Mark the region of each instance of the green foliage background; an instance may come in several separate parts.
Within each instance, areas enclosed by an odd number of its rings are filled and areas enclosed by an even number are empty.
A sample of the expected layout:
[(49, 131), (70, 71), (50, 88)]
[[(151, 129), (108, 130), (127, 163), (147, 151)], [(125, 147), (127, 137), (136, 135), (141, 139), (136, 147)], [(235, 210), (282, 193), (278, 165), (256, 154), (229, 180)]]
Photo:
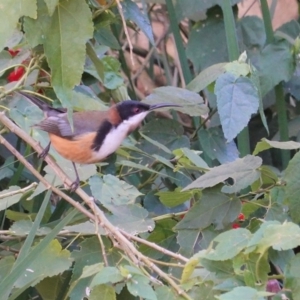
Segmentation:
[[(148, 1), (16, 0), (10, 1), (0, 0), (0, 108), (0, 225), (0, 283), (1, 299), (140, 299), (231, 299), (299, 299), (299, 272), (300, 218), (299, 131), (300, 69), (299, 64), (300, 26), (297, 20), (286, 23), (274, 32), (271, 23), (272, 16), (266, 0), (261, 0), (263, 20), (254, 16), (237, 19), (237, 1), (208, 1), (184, 0)], [(107, 108), (112, 97), (116, 102), (131, 98), (138, 99), (137, 84), (130, 72), (126, 53), (131, 41), (126, 38), (127, 26), (144, 33), (149, 41), (149, 50), (145, 55), (133, 44), (134, 53), (149, 60), (142, 68), (154, 78), (154, 67), (158, 65), (166, 79), (167, 85), (153, 90), (143, 101), (150, 103), (169, 102), (182, 105), (165, 118), (154, 115), (149, 116), (139, 131), (128, 137), (119, 150), (106, 161), (95, 165), (78, 166), (82, 187), (76, 193), (69, 193), (63, 183), (74, 177), (71, 163), (63, 159), (52, 149), (46, 163), (37, 157), (38, 141), (44, 148), (48, 141), (47, 134), (30, 127), (43, 118), (42, 112), (15, 91), (26, 90), (68, 110), (71, 123), (73, 110), (102, 110)], [(161, 13), (160, 9), (166, 10), (169, 29), (161, 41), (173, 36), (178, 58), (176, 62), (161, 49), (152, 31), (151, 22)], [(9, 82), (8, 77), (13, 70), (22, 67), (25, 73), (17, 81)], [(188, 117), (190, 127), (181, 121)], [(15, 55), (11, 55), (11, 50), (21, 50)], [(31, 164), (24, 167), (23, 158)]]

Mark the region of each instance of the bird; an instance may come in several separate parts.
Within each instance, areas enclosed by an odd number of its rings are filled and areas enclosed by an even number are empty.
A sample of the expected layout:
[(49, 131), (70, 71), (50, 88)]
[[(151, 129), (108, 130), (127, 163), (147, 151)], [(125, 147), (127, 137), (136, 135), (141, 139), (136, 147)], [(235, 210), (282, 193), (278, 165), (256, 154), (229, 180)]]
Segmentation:
[(132, 132), (139, 127), (141, 123), (150, 112), (156, 109), (166, 107), (180, 107), (180, 105), (169, 103), (163, 103), (150, 105), (145, 103), (133, 100), (126, 100), (118, 103), (112, 106), (106, 111), (90, 110), (92, 111), (74, 111), (72, 116), (73, 124), (73, 129), (68, 119), (67, 109), (63, 108), (53, 108), (37, 97), (22, 91), (17, 92), (29, 100), (43, 111), (45, 118), (40, 122), (32, 126), (48, 133), (50, 139), (49, 143), (39, 156), (44, 159), (49, 151), (51, 145), (64, 158), (72, 162), (76, 177), (75, 181), (71, 184), (70, 189), (74, 192), (79, 186), (80, 180), (75, 163), (84, 164), (90, 164), (100, 162), (104, 160), (111, 154), (117, 150), (125, 138)]

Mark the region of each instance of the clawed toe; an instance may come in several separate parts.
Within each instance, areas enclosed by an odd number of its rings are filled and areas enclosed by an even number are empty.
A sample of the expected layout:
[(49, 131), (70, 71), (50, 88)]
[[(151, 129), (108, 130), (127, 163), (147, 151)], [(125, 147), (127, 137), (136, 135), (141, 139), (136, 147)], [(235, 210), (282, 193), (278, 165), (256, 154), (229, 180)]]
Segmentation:
[(75, 192), (79, 186), (80, 184), (80, 183), (79, 179), (77, 179), (71, 184), (70, 189), (71, 192)]

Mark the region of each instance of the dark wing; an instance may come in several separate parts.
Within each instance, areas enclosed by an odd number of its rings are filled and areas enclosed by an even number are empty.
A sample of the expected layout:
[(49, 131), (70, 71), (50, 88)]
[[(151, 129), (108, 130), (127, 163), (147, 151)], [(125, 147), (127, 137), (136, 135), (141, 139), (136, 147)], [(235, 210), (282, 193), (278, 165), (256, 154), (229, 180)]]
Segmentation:
[(59, 114), (55, 116), (50, 116), (39, 123), (35, 126), (49, 133), (52, 133), (59, 136), (71, 139), (79, 135), (92, 132), (97, 132), (103, 119), (106, 119), (107, 115), (107, 111), (88, 111), (84, 112), (73, 112), (73, 122), (74, 128), (73, 132), (68, 119), (66, 113), (62, 114)]

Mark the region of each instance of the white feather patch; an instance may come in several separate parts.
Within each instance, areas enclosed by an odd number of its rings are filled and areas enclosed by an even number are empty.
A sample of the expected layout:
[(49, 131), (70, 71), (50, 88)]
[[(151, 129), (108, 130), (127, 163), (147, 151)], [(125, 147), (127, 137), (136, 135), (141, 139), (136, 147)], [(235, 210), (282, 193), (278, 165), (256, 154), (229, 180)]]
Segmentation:
[(111, 154), (116, 151), (128, 134), (137, 128), (149, 112), (148, 111), (137, 114), (131, 117), (127, 120), (124, 120), (118, 127), (114, 128), (108, 133), (101, 146), (98, 152), (94, 152), (94, 158), (100, 161), (104, 159)]

